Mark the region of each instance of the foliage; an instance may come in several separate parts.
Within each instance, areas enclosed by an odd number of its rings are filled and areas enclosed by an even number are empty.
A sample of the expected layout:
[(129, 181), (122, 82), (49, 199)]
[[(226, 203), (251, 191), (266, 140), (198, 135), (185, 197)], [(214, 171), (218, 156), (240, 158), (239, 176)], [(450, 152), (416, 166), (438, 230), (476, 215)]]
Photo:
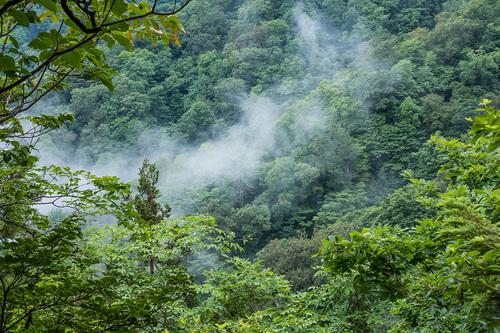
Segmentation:
[(316, 230), (310, 238), (303, 232), (298, 232), (297, 236), (284, 239), (276, 239), (272, 240), (262, 249), (257, 254), (258, 259), (262, 261), (262, 265), (270, 269), (275, 273), (283, 275), (290, 283), (293, 291), (305, 291), (313, 286), (318, 287), (326, 282), (326, 277), (318, 273), (318, 268), (321, 264), (320, 258), (316, 256), (318, 249), (321, 245), (321, 240), (326, 238), (329, 235), (341, 235), (348, 238), (350, 232), (358, 229), (358, 227), (343, 223), (338, 223)]
[[(188, 274), (185, 264), (189, 259), (202, 251), (210, 250), (223, 253), (241, 248), (232, 241), (233, 235), (225, 233), (216, 227), (213, 218), (205, 216), (166, 219), (154, 225), (141, 225), (136, 223), (132, 228), (121, 228), (117, 226), (107, 226), (103, 228), (91, 230), (84, 245), (85, 252), (99, 260), (104, 269), (101, 273), (112, 274), (118, 277), (118, 283), (111, 291), (107, 301), (114, 308), (123, 308), (135, 314), (137, 321), (136, 325), (143, 330), (162, 331), (175, 324), (179, 308), (187, 307), (195, 303), (198, 292), (194, 283), (194, 277)], [(150, 264), (154, 265), (153, 269), (145, 269)]]
[[(109, 307), (106, 298), (107, 292), (119, 283), (115, 274), (97, 274), (92, 267), (98, 262), (95, 258), (86, 256), (79, 244), (85, 237), (82, 231), (86, 218), (103, 214), (113, 214), (123, 226), (129, 225), (131, 217), (135, 216), (132, 206), (119, 200), (128, 192), (128, 186), (109, 176), (100, 178), (83, 171), (72, 172), (67, 168), (55, 167), (34, 167), (33, 162), (37, 160), (30, 152), (28, 147), (13, 144), (13, 148), (2, 152), (2, 187), (0, 259), (2, 263), (0, 298), (2, 305), (0, 316), (1, 332), (23, 330), (36, 332), (45, 329), (54, 330), (69, 329), (81, 331), (133, 325), (133, 315), (123, 314), (119, 308)], [(70, 210), (70, 214), (58, 221), (52, 221), (37, 209), (42, 205), (52, 205)]]
[(440, 172), (445, 172), (451, 183), (443, 194), (434, 187), (434, 182), (413, 179), (414, 184), (422, 188), (422, 202), (436, 206), (438, 213), (434, 219), (425, 219), (413, 229), (405, 230), (398, 227), (383, 226), (351, 233), (351, 241), (335, 236), (324, 242), (321, 251), (325, 268), (330, 272), (352, 277), (355, 286), (375, 296), (393, 301), (393, 311), (401, 320), (393, 327), (392, 332), (419, 332), (427, 330), (446, 330), (458, 332), (476, 332), (497, 331), (500, 324), (497, 315), (499, 301), (498, 288), (498, 268), (500, 231), (497, 224), (498, 200), (498, 150), (488, 150), (499, 131), (480, 132), (484, 123), (491, 123), (496, 115), (496, 111), (489, 107), (489, 113), (476, 117), (470, 133), (475, 135), (475, 144), (465, 144), (455, 140), (450, 141), (438, 138), (433, 138), (439, 149), (448, 155), (448, 162), (442, 166)]
[[(142, 215), (134, 209), (134, 205), (122, 199), (129, 195), (129, 186), (120, 182), (116, 177), (97, 177), (83, 171), (71, 172), (69, 168), (51, 167), (34, 167), (30, 161), (36, 160), (28, 150), (14, 144), (9, 162), (3, 162), (2, 213), (2, 237), (0, 250), (2, 263), (0, 299), (3, 305), (1, 314), (2, 332), (23, 330), (37, 332), (44, 329), (82, 331), (107, 330), (126, 332), (165, 327), (172, 321), (172, 308), (191, 302), (196, 293), (192, 277), (182, 265), (193, 255), (203, 250), (224, 252), (240, 248), (231, 240), (233, 236), (216, 228), (213, 219), (208, 217), (196, 217), (166, 220), (153, 224), (140, 223)], [(87, 217), (97, 217), (102, 214), (111, 215), (118, 219), (118, 225), (84, 231)], [(38, 210), (36, 206), (47, 204), (71, 209), (71, 213), (52, 220)], [(144, 266), (149, 263), (154, 265), (154, 270), (146, 271)], [(144, 167), (143, 172), (152, 170)]]
[[(412, 186), (408, 185), (395, 190), (392, 194), (385, 196), (378, 205), (368, 207), (360, 209), (348, 211), (347, 213), (342, 214), (340, 218), (333, 219), (336, 223), (350, 225), (352, 229), (357, 228), (362, 228), (380, 225), (390, 225), (408, 228), (415, 226), (419, 220), (428, 216), (433, 211), (426, 206), (420, 205), (416, 197), (419, 191)], [(332, 205), (328, 205), (318, 214), (317, 218), (324, 218), (335, 213), (327, 210)], [(339, 199), (343, 199), (341, 196)]]
[[(354, 331), (436, 331), (484, 331), (496, 325), (498, 244), (498, 112), (486, 104), (473, 126), (473, 142), (453, 140), (464, 135), (478, 99), (488, 98), (499, 104), (498, 0), (446, 1), (336, 1), (254, 1), (200, 0), (185, 8), (174, 1), (159, 2), (14, 0), (0, 2), (0, 73), (1, 87), (0, 217), (2, 274), (4, 310), (0, 330), (137, 331)], [(110, 162), (125, 169), (135, 167), (138, 160), (165, 152), (167, 157), (157, 167), (166, 173), (161, 180), (150, 162), (143, 164), (138, 196), (131, 200), (127, 186), (112, 177), (97, 177), (56, 167), (38, 167), (32, 149), (40, 136), (39, 148), (52, 147), (73, 163), (80, 159), (89, 167), (106, 168)], [(254, 263), (230, 259), (230, 269), (209, 272), (206, 285), (197, 288), (185, 265), (212, 264), (219, 251), (235, 247), (231, 232), (244, 239), (252, 234), (245, 256), (252, 258), (268, 241), (278, 237), (260, 252), (263, 265), (285, 276), (290, 282)], [(215, 164), (234, 163), (230, 168), (200, 179), (194, 170), (186, 167), (191, 157), (214, 155)], [(413, 192), (397, 174), (408, 168), (426, 181), (412, 180), (424, 189), (429, 210), (415, 203)], [(319, 257), (311, 258), (320, 241), (326, 234), (341, 235), (324, 243), (326, 270), (340, 272), (323, 285), (326, 277), (310, 268), (319, 264)], [(117, 226), (84, 233), (84, 223), (111, 213)], [(159, 204), (159, 190), (176, 211), (198, 217), (166, 220), (170, 208)], [(247, 140), (231, 149), (226, 148), (251, 132), (260, 140), (262, 128), (270, 129), (264, 143)], [(51, 203), (74, 209), (47, 215), (35, 209)], [(182, 40), (183, 48), (154, 48), (159, 39), (178, 44)], [(441, 151), (441, 157), (423, 141), (439, 131), (432, 140)], [(29, 110), (30, 130), (18, 115)], [(48, 101), (50, 91), (58, 90), (58, 102)], [(210, 218), (196, 213), (212, 213), (225, 236)], [(213, 171), (205, 159), (192, 163)], [(190, 28), (187, 35), (175, 15), (179, 16)], [(305, 290), (314, 284), (319, 287), (293, 294), (292, 289)], [(393, 319), (386, 313), (389, 305), (397, 318)], [(435, 180), (437, 165), (445, 164)], [(357, 251), (355, 256), (346, 255), (345, 250)], [(415, 219), (424, 219), (415, 229)]]
[(385, 328), (381, 322), (381, 316), (391, 316), (386, 312), (387, 303), (370, 303), (364, 295), (354, 289), (349, 281), (338, 279), (311, 289), (306, 292), (291, 293), (289, 283), (278, 275), (262, 267), (259, 263), (252, 264), (245, 260), (234, 258), (228, 261), (233, 265), (221, 271), (211, 271), (207, 273), (207, 281), (200, 288), (208, 298), (198, 306), (180, 315), (178, 328), (186, 332), (312, 332), (370, 332), (372, 327), (377, 327), (381, 331)]
[[(111, 48), (116, 42), (131, 51), (133, 37), (151, 39), (154, 46), (160, 38), (167, 47), (170, 40), (180, 45), (177, 35), (179, 31), (184, 32), (182, 25), (173, 14), (179, 12), (189, 1), (178, 7), (174, 6), (170, 12), (158, 12), (156, 0), (151, 7), (146, 1), (140, 4), (132, 2), (128, 3), (122, 0), (110, 2), (97, 0), (80, 2), (69, 2), (65, 0), (58, 2), (40, 0), (31, 2), (17, 1), (3, 1), (0, 8), (1, 22), (1, 65), (0, 70), (2, 110), (0, 123), (10, 122), (10, 127), (14, 127), (16, 115), (29, 109), (49, 92), (67, 86), (67, 78), (78, 74), (86, 80), (99, 80), (111, 90), (114, 90), (110, 75), (117, 72), (109, 68), (105, 54), (96, 44), (102, 39)], [(37, 35), (28, 40), (18, 40), (21, 33), (43, 25), (48, 28), (39, 30)]]
[(323, 277), (315, 276), (316, 272), (313, 267), (320, 264), (319, 258), (312, 259), (312, 255), (316, 254), (321, 243), (319, 239), (310, 240), (303, 234), (297, 235), (299, 236), (281, 240), (275, 238), (258, 253), (258, 257), (264, 265), (273, 271), (284, 276), (289, 281), (294, 291), (303, 291), (312, 286), (317, 286), (325, 282)]
[(159, 176), (159, 172), (154, 163), (150, 163), (147, 157), (143, 162), (143, 164), (139, 171), (139, 183), (137, 189), (139, 193), (134, 197), (133, 202), (136, 210), (140, 215), (141, 218), (146, 225), (153, 226), (170, 217), (171, 208), (167, 203), (163, 207), (156, 201), (161, 195), (160, 191), (156, 188)]
[[(147, 313), (139, 304), (125, 298), (121, 304), (110, 302), (116, 289), (122, 285), (124, 275), (116, 271), (100, 271), (95, 268), (101, 259), (86, 252), (84, 229), (88, 219), (109, 215), (113, 216), (121, 228), (129, 228), (138, 216), (131, 204), (122, 200), (129, 194), (129, 186), (113, 176), (96, 177), (85, 171), (72, 172), (66, 167), (36, 165), (38, 157), (34, 156), (35, 144), (40, 136), (63, 127), (65, 122), (75, 120), (69, 113), (32, 115), (22, 119), (17, 115), (30, 109), (51, 91), (66, 88), (71, 77), (81, 76), (85, 80), (100, 80), (108, 89), (113, 90), (110, 75), (117, 72), (110, 69), (105, 54), (97, 45), (102, 39), (110, 47), (117, 43), (131, 50), (133, 37), (151, 39), (154, 45), (160, 37), (168, 47), (169, 40), (179, 43), (178, 32), (184, 30), (178, 19), (172, 15), (182, 9), (190, 1), (167, 12), (157, 10), (156, 5), (129, 3), (122, 1), (87, 1), (79, 2), (57, 1), (15, 1), (0, 1), (0, 78), (1, 82), (0, 99), (2, 103), (0, 137), (2, 148), (0, 155), (0, 217), (0, 259), (2, 263), (0, 295), (0, 331), (97, 331), (106, 330), (128, 332), (142, 326), (139, 319)], [(65, 209), (65, 214), (56, 219), (51, 219), (41, 211), (43, 206), (53, 206)], [(26, 121), (31, 124), (31, 128), (25, 129)]]
[(471, 131), (475, 134), (470, 143), (474, 143), (482, 136), (488, 135), (489, 140), (488, 145), (488, 152), (494, 151), (500, 144), (500, 135), (499, 120), (500, 112), (493, 109), (493, 107), (488, 105), (492, 101), (484, 101), (485, 109), (479, 109), (476, 111), (483, 112), (487, 112), (487, 114), (475, 117), (473, 126), (471, 127)]
[(304, 294), (293, 295), (290, 291), (290, 285), (284, 278), (262, 267), (259, 263), (253, 264), (243, 259), (234, 258), (227, 261), (232, 264), (232, 271), (211, 271), (206, 273), (208, 279), (200, 289), (209, 296), (200, 306), (186, 313), (179, 320), (180, 328), (185, 332), (284, 332), (326, 332), (324, 328), (325, 320), (314, 313), (314, 306), (308, 305), (309, 297)]
[[(271, 239), (295, 236), (298, 229), (311, 234), (316, 227), (334, 223), (346, 215), (355, 220), (359, 210), (379, 203), (381, 199), (406, 184), (399, 174), (406, 169), (412, 169), (419, 178), (434, 179), (439, 157), (424, 144), (428, 137), (438, 132), (446, 138), (457, 138), (464, 134), (478, 99), (487, 98), (497, 101), (500, 58), (495, 46), (496, 27), (500, 8), (494, 0), (404, 2), (400, 1), (301, 1), (302, 5), (289, 2), (264, 1), (251, 4), (221, 0), (213, 1), (200, 0), (184, 9), (178, 16), (190, 29), (180, 36), (184, 48), (155, 48), (136, 32), (132, 55), (119, 46), (110, 49), (104, 41), (95, 47), (121, 76), (113, 79), (114, 96), (100, 84), (71, 79), (72, 90), (64, 93), (61, 108), (75, 113), (76, 121), (64, 130), (64, 135), (73, 138), (75, 143), (65, 154), (75, 155), (89, 166), (105, 167), (119, 157), (124, 160), (120, 164), (135, 167), (136, 160), (161, 154), (170, 160), (190, 159), (208, 146), (230, 145), (250, 121), (265, 114), (263, 106), (270, 101), (280, 118), (274, 127), (274, 120), (268, 120), (265, 127), (273, 127), (273, 137), (255, 153), (253, 144), (237, 148), (239, 153), (257, 159), (249, 168), (258, 172), (245, 172), (235, 177), (230, 173), (191, 183), (191, 176), (181, 175), (182, 181), (172, 181), (179, 169), (171, 168), (166, 184), (160, 180), (158, 187), (168, 188), (163, 198), (184, 214), (208, 213), (214, 215), (222, 229), (236, 232), (240, 238), (252, 234), (254, 239), (246, 247), (250, 257)], [(28, 43), (49, 24), (48, 18), (38, 30), (21, 30), (15, 37)], [(204, 156), (215, 160), (236, 154), (226, 147)], [(44, 137), (47, 146), (61, 147), (59, 136)], [(155, 10), (168, 10), (169, 2), (158, 4)]]

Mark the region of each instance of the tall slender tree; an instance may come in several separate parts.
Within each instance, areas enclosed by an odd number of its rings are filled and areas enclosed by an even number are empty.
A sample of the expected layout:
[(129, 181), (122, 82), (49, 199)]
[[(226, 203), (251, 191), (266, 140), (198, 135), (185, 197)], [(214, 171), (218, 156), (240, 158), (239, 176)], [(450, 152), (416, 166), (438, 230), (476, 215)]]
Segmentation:
[[(150, 227), (159, 224), (161, 221), (170, 218), (171, 208), (168, 204), (162, 205), (156, 200), (162, 195), (156, 186), (157, 182), (158, 184), (159, 174), (155, 163), (151, 163), (146, 157), (139, 171), (139, 184), (137, 188), (138, 192), (134, 198), (133, 201), (135, 208), (140, 215), (142, 220), (141, 223), (143, 227)], [(149, 261), (151, 275), (154, 275), (154, 264), (155, 260), (154, 256), (150, 256)]]

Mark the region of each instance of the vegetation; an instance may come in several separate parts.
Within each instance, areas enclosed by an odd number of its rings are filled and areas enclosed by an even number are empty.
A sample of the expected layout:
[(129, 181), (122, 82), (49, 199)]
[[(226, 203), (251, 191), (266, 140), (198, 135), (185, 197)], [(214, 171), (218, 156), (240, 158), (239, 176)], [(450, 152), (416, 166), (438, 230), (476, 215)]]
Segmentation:
[[(500, 2), (492, 0), (374, 1), (225, 1), (132, 1), (0, 0), (0, 186), (0, 332), (359, 332), (500, 332), (500, 273), (499, 123), (500, 87)], [(86, 171), (74, 171), (65, 165), (78, 165), (106, 176), (98, 177)], [(474, 118), (478, 100), (483, 100), (479, 115)], [(120, 181), (117, 174), (131, 179), (129, 185)], [(134, 180), (128, 171), (140, 169)]]
[[(426, 141), (435, 133), (451, 139), (463, 136), (469, 126), (465, 118), (473, 116), (478, 100), (488, 98), (498, 105), (498, 46), (495, 41), (498, 9), (497, 1), (476, 0), (464, 3), (436, 1), (431, 4), (416, 2), (410, 11), (395, 3), (381, 5), (374, 2), (305, 2), (301, 8), (287, 2), (271, 2), (265, 5), (224, 1), (198, 2), (187, 7), (178, 15), (189, 28), (187, 34), (181, 36), (182, 48), (155, 48), (141, 40), (134, 41), (134, 55), (117, 46), (106, 53), (107, 59), (120, 74), (114, 81), (114, 95), (101, 85), (75, 81), (70, 91), (60, 95), (59, 109), (75, 113), (76, 120), (56, 135), (44, 139), (40, 149), (60, 146), (60, 134), (70, 141), (55, 155), (64, 161), (77, 159), (88, 168), (111, 169), (119, 159), (122, 168), (136, 168), (144, 156), (157, 161), (162, 175), (157, 187), (163, 194), (161, 202), (172, 205), (174, 215), (205, 213), (215, 217), (222, 230), (235, 232), (239, 238), (253, 237), (245, 246), (246, 254), (253, 255), (274, 238), (294, 237), (297, 230), (305, 230), (310, 237), (316, 228), (333, 224), (346, 215), (379, 204), (383, 197), (408, 184), (399, 174), (409, 168), (419, 177), (432, 181), (444, 160)], [(406, 222), (389, 222), (412, 227), (416, 212), (402, 213)], [(377, 223), (385, 223), (387, 216), (381, 216)], [(481, 8), (489, 8), (487, 15)]]
[(493, 149), (498, 130), (496, 124), (500, 112), (487, 105), (490, 101), (485, 101), (486, 108), (479, 110), (487, 113), (477, 117), (472, 128), (473, 142), (466, 144), (456, 140), (451, 141), (433, 137), (438, 149), (449, 155), (450, 162), (442, 166), (439, 172), (446, 172), (451, 182), (444, 193), (438, 193), (434, 183), (412, 179), (422, 190), (421, 199), (424, 203), (434, 205), (438, 211), (436, 218), (423, 220), (417, 227), (409, 230), (388, 226), (373, 228), (351, 233), (351, 241), (338, 235), (323, 243), (321, 250), (325, 270), (348, 277), (356, 288), (384, 300), (389, 299), (394, 302), (393, 311), (400, 319), (393, 332), (418, 332), (430, 329), (434, 330), (456, 332), (495, 332), (499, 330), (500, 322), (497, 316), (499, 297), (498, 288), (499, 284), (500, 232), (498, 225), (498, 214), (500, 210), (498, 191), (498, 152)]

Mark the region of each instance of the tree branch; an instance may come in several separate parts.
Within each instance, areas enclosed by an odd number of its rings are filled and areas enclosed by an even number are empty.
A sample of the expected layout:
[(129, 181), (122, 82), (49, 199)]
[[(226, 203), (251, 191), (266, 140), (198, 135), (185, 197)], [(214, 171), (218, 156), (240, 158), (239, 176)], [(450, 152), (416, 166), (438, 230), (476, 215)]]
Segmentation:
[(57, 57), (80, 47), (86, 43), (90, 41), (98, 35), (95, 33), (86, 37), (76, 44), (66, 49), (61, 51), (57, 51), (53, 52), (51, 56), (35, 69), (31, 71), (31, 73), (24, 76), (20, 79), (5, 87), (0, 89), (0, 94), (10, 90), (14, 88), (36, 74), (38, 72), (48, 65)]
[[(69, 18), (69, 19), (77, 25), (84, 33), (88, 34), (97, 33), (101, 31), (102, 27), (96, 27), (95, 21), (93, 16), (91, 14), (91, 20), (93, 28), (87, 28), (73, 13), (70, 9), (67, 4), (67, 0), (61, 0), (61, 5), (65, 13)], [(90, 13), (85, 12), (88, 14)]]
[(24, 0), (9, 0), (11, 1), (7, 1), (0, 9), (0, 15), (2, 15), (11, 7), (16, 5), (17, 4), (22, 2)]

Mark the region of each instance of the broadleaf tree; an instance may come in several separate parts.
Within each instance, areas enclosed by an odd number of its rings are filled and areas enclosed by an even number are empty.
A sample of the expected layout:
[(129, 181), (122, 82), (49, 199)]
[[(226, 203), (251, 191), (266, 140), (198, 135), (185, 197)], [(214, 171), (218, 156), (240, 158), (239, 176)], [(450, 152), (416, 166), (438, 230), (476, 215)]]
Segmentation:
[(355, 287), (373, 296), (393, 302), (392, 311), (400, 320), (393, 326), (392, 332), (448, 331), (453, 332), (500, 332), (500, 322), (498, 315), (500, 300), (499, 286), (500, 248), (500, 231), (498, 223), (498, 213), (500, 209), (499, 189), (499, 152), (495, 144), (500, 132), (495, 124), (499, 113), (485, 100), (483, 109), (479, 109), (483, 114), (476, 117), (470, 133), (473, 137), (469, 143), (435, 137), (431, 139), (440, 151), (447, 156), (447, 161), (439, 170), (451, 181), (446, 189), (437, 188), (436, 183), (413, 178), (411, 171), (405, 173), (421, 191), (420, 201), (436, 208), (437, 216), (423, 220), (415, 228), (403, 229), (398, 226), (382, 226), (351, 233), (351, 241), (339, 236), (333, 236), (324, 241), (320, 251), (325, 269), (332, 274), (348, 277)]
[[(203, 251), (222, 253), (241, 249), (234, 240), (234, 234), (224, 232), (217, 227), (213, 218), (208, 216), (194, 216), (190, 217), (165, 219), (156, 224), (146, 227), (135, 222), (133, 228), (125, 228), (114, 225), (92, 230), (83, 246), (88, 257), (96, 257), (103, 266), (101, 273), (116, 276), (119, 282), (108, 289), (106, 304), (111, 309), (126, 309), (126, 313), (131, 317), (129, 321), (122, 320), (121, 325), (130, 331), (164, 332), (168, 329), (175, 328), (179, 314), (185, 312), (197, 302), (199, 292), (194, 282), (195, 277), (188, 273), (186, 263), (189, 259)], [(154, 265), (154, 270), (146, 270), (146, 263)]]

